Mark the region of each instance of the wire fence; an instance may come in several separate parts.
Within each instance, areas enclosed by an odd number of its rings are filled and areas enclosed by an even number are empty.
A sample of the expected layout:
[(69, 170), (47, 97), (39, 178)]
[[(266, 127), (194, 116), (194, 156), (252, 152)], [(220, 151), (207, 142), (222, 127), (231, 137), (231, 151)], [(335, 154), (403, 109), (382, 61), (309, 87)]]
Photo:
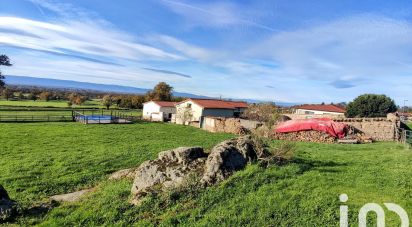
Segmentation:
[(73, 121), (73, 119), (71, 115), (22, 115), (0, 115), (0, 122), (68, 122)]
[(15, 111), (0, 111), (0, 122), (9, 122), (7, 123), (16, 122), (74, 122), (76, 121), (89, 124), (90, 123), (128, 123), (136, 121), (141, 119), (141, 116), (135, 113), (140, 113), (136, 110), (93, 110), (87, 109), (77, 111), (73, 110), (67, 111), (24, 111), (26, 112), (19, 111), (13, 112)]

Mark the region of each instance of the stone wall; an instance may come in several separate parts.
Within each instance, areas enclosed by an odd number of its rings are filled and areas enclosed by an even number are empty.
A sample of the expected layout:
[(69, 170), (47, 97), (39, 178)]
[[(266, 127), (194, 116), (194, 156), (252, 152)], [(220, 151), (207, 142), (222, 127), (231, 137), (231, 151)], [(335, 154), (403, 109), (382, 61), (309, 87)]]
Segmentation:
[(204, 123), (202, 124), (202, 128), (208, 131), (213, 132), (222, 132), (229, 133), (240, 134), (246, 130), (250, 130), (255, 129), (261, 126), (262, 125), (260, 122), (247, 120), (238, 118), (231, 118), (209, 117), (205, 117), (204, 119)]
[(371, 138), (376, 141), (395, 141), (399, 140), (399, 133), (400, 121), (387, 119), (388, 118), (346, 118), (342, 119), (336, 119), (333, 121), (344, 123), (362, 132), (367, 136)]

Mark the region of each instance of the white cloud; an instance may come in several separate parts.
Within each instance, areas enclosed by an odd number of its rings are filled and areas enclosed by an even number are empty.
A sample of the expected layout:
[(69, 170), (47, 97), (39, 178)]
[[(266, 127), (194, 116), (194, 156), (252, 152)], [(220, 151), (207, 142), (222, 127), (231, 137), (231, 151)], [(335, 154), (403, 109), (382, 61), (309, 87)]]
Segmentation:
[(57, 53), (64, 53), (69, 51), (84, 54), (99, 56), (109, 58), (117, 58), (134, 60), (145, 59), (151, 59), (174, 60), (182, 59), (184, 58), (173, 53), (169, 53), (157, 48), (135, 42), (133, 36), (109, 27), (102, 27), (101, 25), (90, 22), (68, 21), (49, 23), (14, 17), (0, 17), (0, 29), (5, 30), (0, 33), (0, 44), (33, 49), (43, 51), (49, 51)]

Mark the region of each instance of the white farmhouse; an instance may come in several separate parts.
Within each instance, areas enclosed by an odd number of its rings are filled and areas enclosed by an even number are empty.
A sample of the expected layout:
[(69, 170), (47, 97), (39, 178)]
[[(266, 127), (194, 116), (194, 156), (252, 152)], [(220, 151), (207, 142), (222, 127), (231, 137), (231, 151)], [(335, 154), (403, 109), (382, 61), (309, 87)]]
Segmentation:
[(143, 104), (143, 119), (153, 121), (170, 121), (172, 117), (173, 116), (171, 115), (176, 113), (176, 109), (175, 104), (177, 104), (176, 102), (158, 101), (150, 101)]
[(208, 99), (188, 99), (176, 104), (176, 111), (175, 122), (178, 124), (185, 124), (191, 122), (201, 122), (203, 117), (209, 116), (216, 117), (239, 117), (244, 111), (248, 106), (246, 102), (240, 102), (220, 100)]
[(311, 104), (309, 105), (303, 105), (295, 107), (295, 114), (302, 115), (335, 115), (344, 116), (345, 110), (345, 108), (341, 106), (330, 104), (331, 105), (323, 104), (319, 104), (315, 105)]

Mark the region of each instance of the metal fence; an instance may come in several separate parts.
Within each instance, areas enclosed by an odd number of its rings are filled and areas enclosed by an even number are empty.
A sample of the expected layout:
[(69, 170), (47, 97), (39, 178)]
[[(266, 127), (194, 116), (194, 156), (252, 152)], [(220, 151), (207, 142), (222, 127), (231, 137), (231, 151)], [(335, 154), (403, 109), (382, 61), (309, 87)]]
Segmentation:
[(412, 146), (412, 131), (410, 130), (402, 130), (401, 133), (401, 137), (400, 141), (405, 144), (409, 144), (407, 145)]
[(61, 115), (0, 115), (0, 122), (68, 122), (73, 121), (73, 117), (70, 115), (65, 115), (67, 116)]
[(101, 115), (94, 115), (96, 114), (89, 115), (81, 113), (82, 112), (73, 111), (73, 120), (84, 124), (125, 124), (134, 122), (138, 120), (141, 120), (141, 117), (132, 116), (132, 115), (119, 112), (111, 112), (110, 115), (106, 114), (106, 115), (102, 113)]
[(0, 122), (10, 122), (8, 123), (17, 122), (73, 122), (78, 121), (86, 124), (97, 123), (129, 123), (141, 120), (141, 116), (133, 116), (133, 114), (129, 112), (125, 112), (114, 110), (110, 111), (102, 110), (93, 110), (88, 109), (84, 110), (80, 110), (60, 111), (63, 113), (58, 113), (54, 111), (43, 111), (46, 113), (40, 113), (37, 111), (29, 112), (31, 111), (25, 111), (28, 113), (10, 113), (2, 114), (0, 110)]

